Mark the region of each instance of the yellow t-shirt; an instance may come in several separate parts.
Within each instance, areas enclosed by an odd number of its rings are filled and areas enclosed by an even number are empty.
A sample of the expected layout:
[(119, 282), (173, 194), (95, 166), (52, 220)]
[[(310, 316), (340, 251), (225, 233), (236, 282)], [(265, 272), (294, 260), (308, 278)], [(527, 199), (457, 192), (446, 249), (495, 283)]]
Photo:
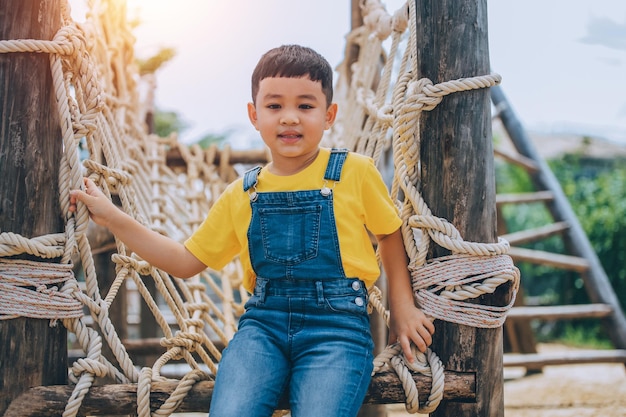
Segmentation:
[[(367, 230), (376, 235), (391, 234), (399, 228), (402, 222), (379, 172), (376, 168), (372, 159), (356, 153), (350, 153), (346, 159), (339, 182), (333, 184), (330, 180), (328, 186), (333, 189), (333, 204), (342, 262), (347, 277), (359, 277), (369, 288), (378, 279), (380, 272), (373, 247)], [(198, 229), (185, 243), (186, 248), (207, 266), (215, 270), (220, 270), (235, 257), (239, 255), (243, 268), (244, 278), (243, 285), (251, 293), (254, 288), (256, 276), (250, 262), (247, 233), (251, 215), (250, 199), (247, 192), (243, 192), (242, 177), (231, 183), (209, 211), (208, 215)], [(330, 149), (322, 148), (314, 162), (301, 172), (290, 176), (279, 176), (272, 174), (266, 167), (261, 170), (258, 177), (257, 192), (271, 192), (319, 189), (324, 185), (324, 175), (330, 154)]]

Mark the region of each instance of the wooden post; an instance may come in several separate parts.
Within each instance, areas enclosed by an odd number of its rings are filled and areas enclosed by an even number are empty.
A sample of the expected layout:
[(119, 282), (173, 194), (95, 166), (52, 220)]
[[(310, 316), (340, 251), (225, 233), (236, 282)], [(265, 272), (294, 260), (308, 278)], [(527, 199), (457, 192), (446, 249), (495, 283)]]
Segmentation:
[[(61, 158), (62, 144), (48, 55), (31, 53), (0, 54), (0, 231), (13, 232), (29, 238), (64, 231), (59, 205), (58, 174), (58, 162)], [(67, 331), (61, 324), (51, 328), (49, 320), (19, 318), (0, 321), (0, 415), (4, 413), (13, 399), (30, 387), (67, 383)], [(61, 25), (60, 2), (41, 0), (4, 0), (0, 14), (0, 39), (35, 39), (52, 40)]]
[[(496, 224), (495, 181), (491, 126), (489, 89), (482, 89), (448, 95), (432, 112), (423, 112), (420, 120), (421, 148), (421, 184), (423, 197), (434, 215), (449, 220), (467, 241), (491, 243), (497, 240)], [(466, 77), (490, 74), (487, 23), (487, 0), (423, 0), (416, 1), (418, 78), (429, 78), (434, 84)], [(436, 331), (432, 349), (439, 355), (447, 371), (476, 372), (476, 403), (442, 402), (432, 416), (504, 416), (502, 361), (502, 329), (482, 329), (446, 322), (436, 321)], [(505, 305), (509, 292), (497, 289), (496, 294), (480, 297), (479, 303)], [(439, 246), (432, 248), (432, 257), (439, 257), (450, 253)]]

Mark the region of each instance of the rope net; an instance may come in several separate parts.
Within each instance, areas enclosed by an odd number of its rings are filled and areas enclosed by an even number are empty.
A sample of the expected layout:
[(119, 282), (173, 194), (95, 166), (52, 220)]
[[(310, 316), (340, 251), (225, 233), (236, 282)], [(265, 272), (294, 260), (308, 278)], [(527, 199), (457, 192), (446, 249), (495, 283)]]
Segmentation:
[[(65, 233), (28, 238), (8, 232), (0, 232), (0, 320), (21, 317), (46, 318), (63, 323), (85, 355), (70, 366), (70, 382), (76, 385), (63, 415), (75, 417), (85, 396), (98, 377), (121, 383), (137, 383), (137, 415), (171, 415), (196, 381), (213, 379), (221, 355), (220, 347), (229, 343), (248, 296), (242, 285), (240, 261), (235, 260), (220, 271), (207, 270), (193, 278), (181, 281), (146, 263), (119, 241), (114, 244), (115, 277), (106, 293), (101, 294), (90, 238), (96, 233), (82, 204), (75, 214), (69, 213), (69, 191), (82, 186), (82, 176), (89, 176), (129, 214), (158, 232), (182, 241), (193, 232), (217, 197), (240, 172), (231, 160), (229, 147), (203, 149), (178, 143), (174, 135), (164, 138), (149, 134), (144, 121), (151, 110), (151, 96), (140, 98), (139, 87), (154, 84), (150, 75), (140, 76), (133, 57), (133, 40), (123, 0), (92, 0), (85, 23), (72, 21), (67, 3), (62, 3), (63, 25), (53, 40), (0, 40), (0, 52), (48, 52), (61, 125), (64, 152), (60, 166), (60, 204), (66, 220)], [(478, 327), (500, 327), (512, 303), (498, 308), (467, 302), (510, 282), (517, 291), (519, 273), (507, 255), (508, 243), (477, 243), (464, 241), (452, 224), (433, 215), (418, 192), (419, 139), (416, 125), (420, 112), (433, 109), (447, 94), (496, 85), (501, 78), (491, 74), (434, 85), (429, 80), (417, 79), (415, 24), (412, 1), (390, 16), (378, 0), (364, 0), (361, 6), (365, 24), (348, 34), (346, 51), (358, 44), (360, 55), (349, 65), (347, 60), (339, 66), (336, 96), (342, 110), (338, 122), (324, 140), (327, 146), (342, 146), (372, 157), (383, 169), (389, 149), (393, 151), (393, 177), (391, 193), (404, 220), (403, 230), (416, 301), (430, 317)], [(140, 367), (132, 361), (109, 316), (111, 305), (123, 288), (135, 287), (151, 312), (163, 336), (160, 343), (167, 350), (149, 367)], [(407, 393), (407, 411), (428, 413), (435, 409), (443, 397), (443, 367), (435, 352), (417, 353), (418, 363), (408, 364), (397, 345), (390, 345), (375, 361), (375, 373), (389, 366), (397, 372)], [(150, 412), (150, 384), (168, 379), (162, 372), (164, 365), (181, 361), (187, 365), (174, 393), (158, 410)], [(411, 372), (419, 372), (433, 377), (432, 391), (427, 402), (420, 405)], [(370, 308), (389, 319), (381, 290), (372, 287)], [(427, 262), (425, 258), (432, 241), (452, 251), (450, 256)], [(168, 167), (167, 155), (177, 151), (185, 162), (185, 168)], [(8, 258), (22, 254), (38, 255), (43, 262), (20, 261)], [(145, 283), (152, 280), (158, 293), (155, 297)], [(61, 258), (59, 263), (44, 262), (50, 258)], [(386, 57), (380, 70), (381, 57)]]

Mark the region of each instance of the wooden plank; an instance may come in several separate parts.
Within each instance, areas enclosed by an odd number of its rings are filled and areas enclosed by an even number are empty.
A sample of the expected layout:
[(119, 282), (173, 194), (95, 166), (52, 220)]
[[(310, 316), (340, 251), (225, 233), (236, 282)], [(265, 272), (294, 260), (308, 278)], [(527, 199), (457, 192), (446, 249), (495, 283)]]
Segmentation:
[(510, 247), (508, 254), (517, 262), (527, 262), (535, 264), (539, 264), (548, 265), (557, 268), (575, 271), (582, 273), (588, 271), (589, 267), (589, 263), (586, 259), (579, 257), (548, 252), (544, 251), (528, 249), (516, 247)]
[(500, 235), (500, 237), (508, 241), (512, 245), (521, 245), (521, 244), (543, 240), (566, 231), (569, 227), (568, 223), (564, 222), (559, 222), (539, 227), (516, 232)]
[(539, 168), (535, 162), (531, 159), (519, 154), (509, 152), (501, 148), (494, 148), (494, 155), (499, 157), (512, 164), (519, 166), (523, 168), (529, 172), (536, 172)]
[(551, 320), (564, 319), (587, 318), (601, 318), (609, 316), (614, 312), (610, 305), (603, 304), (582, 304), (578, 305), (541, 306), (528, 306), (512, 307), (507, 316), (507, 320), (526, 319), (538, 319)]
[(626, 364), (626, 350), (566, 350), (568, 351), (546, 353), (528, 354), (505, 354), (503, 360), (504, 366), (521, 366), (535, 368), (539, 368), (544, 366), (557, 365), (589, 364), (592, 363), (622, 363)]
[[(63, 384), (63, 386), (35, 387), (26, 392), (12, 402), (4, 417), (54, 417), (61, 415), (74, 387)], [(113, 385), (95, 386), (89, 390), (80, 409), (81, 415), (101, 415), (108, 414), (119, 415), (133, 414), (137, 408), (137, 384), (117, 384)], [(368, 393), (365, 399), (365, 404), (378, 404), (401, 403), (405, 402), (405, 394), (400, 380), (393, 371), (377, 373), (372, 380)], [(444, 400), (471, 402), (475, 400), (476, 378), (475, 373), (462, 373), (446, 371), (444, 375)], [(176, 412), (208, 412), (213, 390), (213, 381), (202, 381), (195, 384), (179, 406)], [(161, 406), (172, 393), (178, 384), (174, 381), (154, 382), (151, 387), (150, 402), (153, 408)], [(414, 374), (413, 378), (416, 383), (420, 402), (426, 401), (430, 391), (432, 379), (420, 374)], [(288, 408), (287, 400), (283, 398), (280, 408)]]
[(503, 194), (498, 194), (496, 197), (496, 205), (511, 204), (524, 204), (540, 202), (547, 202), (552, 201), (554, 197), (551, 191), (539, 191), (537, 192), (525, 193)]

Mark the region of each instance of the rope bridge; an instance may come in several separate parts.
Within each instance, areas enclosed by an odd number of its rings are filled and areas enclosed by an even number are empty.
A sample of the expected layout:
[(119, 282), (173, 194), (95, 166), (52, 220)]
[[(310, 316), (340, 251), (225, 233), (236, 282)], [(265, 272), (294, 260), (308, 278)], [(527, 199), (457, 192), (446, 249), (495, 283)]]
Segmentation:
[[(65, 217), (65, 233), (28, 238), (8, 232), (0, 232), (0, 320), (22, 317), (43, 318), (61, 322), (75, 337), (86, 356), (72, 363), (69, 374), (73, 389), (63, 415), (74, 417), (97, 378), (108, 377), (121, 384), (137, 383), (137, 416), (171, 415), (198, 381), (213, 379), (221, 354), (218, 345), (226, 345), (237, 328), (237, 319), (248, 296), (242, 286), (241, 267), (237, 259), (220, 271), (207, 270), (192, 279), (181, 280), (158, 270), (135, 255), (120, 241), (115, 241), (115, 280), (106, 294), (100, 295), (89, 234), (89, 215), (83, 206), (75, 214), (69, 213), (69, 191), (81, 186), (83, 176), (90, 176), (110, 198), (117, 197), (123, 209), (144, 224), (175, 239), (184, 240), (199, 225), (208, 209), (239, 171), (225, 150), (178, 144), (175, 136), (163, 138), (148, 134), (144, 123), (151, 101), (140, 99), (138, 84), (144, 82), (133, 63), (133, 40), (122, 0), (93, 0), (85, 24), (72, 21), (67, 3), (63, 8), (63, 26), (53, 40), (0, 40), (0, 53), (35, 52), (49, 53), (64, 150), (60, 168), (60, 204)], [(506, 254), (509, 244), (466, 242), (452, 224), (433, 215), (419, 193), (419, 140), (416, 121), (422, 111), (431, 110), (448, 94), (493, 86), (500, 82), (500, 77), (492, 74), (435, 84), (426, 79), (417, 79), (415, 23), (412, 1), (391, 16), (378, 0), (364, 0), (361, 6), (365, 24), (348, 35), (348, 46), (359, 45), (359, 58), (348, 67), (347, 61), (341, 65), (335, 93), (341, 109), (339, 120), (324, 140), (327, 146), (342, 146), (371, 157), (382, 166), (386, 152), (392, 148), (394, 173), (390, 192), (404, 220), (403, 232), (416, 300), (429, 317), (477, 327), (500, 327), (514, 299), (506, 306), (487, 306), (470, 302), (508, 282), (517, 290), (520, 274)], [(138, 368), (133, 362), (109, 318), (109, 308), (127, 282), (133, 282), (164, 334), (160, 344), (167, 349), (151, 367)], [(415, 352), (419, 362), (408, 364), (397, 345), (390, 345), (375, 360), (375, 373), (393, 369), (403, 382), (408, 412), (432, 413), (444, 396), (444, 369), (435, 352)], [(172, 395), (155, 411), (150, 408), (150, 387), (164, 383), (176, 383)], [(420, 403), (412, 372), (432, 376), (432, 389), (425, 402)], [(161, 375), (164, 365), (183, 360), (189, 369), (179, 381)], [(372, 287), (370, 308), (389, 320), (381, 290)], [(449, 257), (426, 260), (428, 248), (433, 242), (451, 251)], [(174, 169), (167, 165), (167, 155), (177, 151), (185, 162), (185, 169)], [(22, 253), (42, 258), (41, 262), (8, 259)], [(154, 299), (144, 282), (154, 280), (161, 302)], [(110, 348), (113, 358), (103, 355), (103, 342)], [(386, 56), (382, 71), (377, 67), (381, 56)], [(44, 261), (53, 258), (62, 259), (58, 264)], [(383, 45), (390, 38), (391, 45), (386, 52)], [(89, 156), (80, 159), (84, 148)], [(74, 276), (85, 276), (80, 283)]]

